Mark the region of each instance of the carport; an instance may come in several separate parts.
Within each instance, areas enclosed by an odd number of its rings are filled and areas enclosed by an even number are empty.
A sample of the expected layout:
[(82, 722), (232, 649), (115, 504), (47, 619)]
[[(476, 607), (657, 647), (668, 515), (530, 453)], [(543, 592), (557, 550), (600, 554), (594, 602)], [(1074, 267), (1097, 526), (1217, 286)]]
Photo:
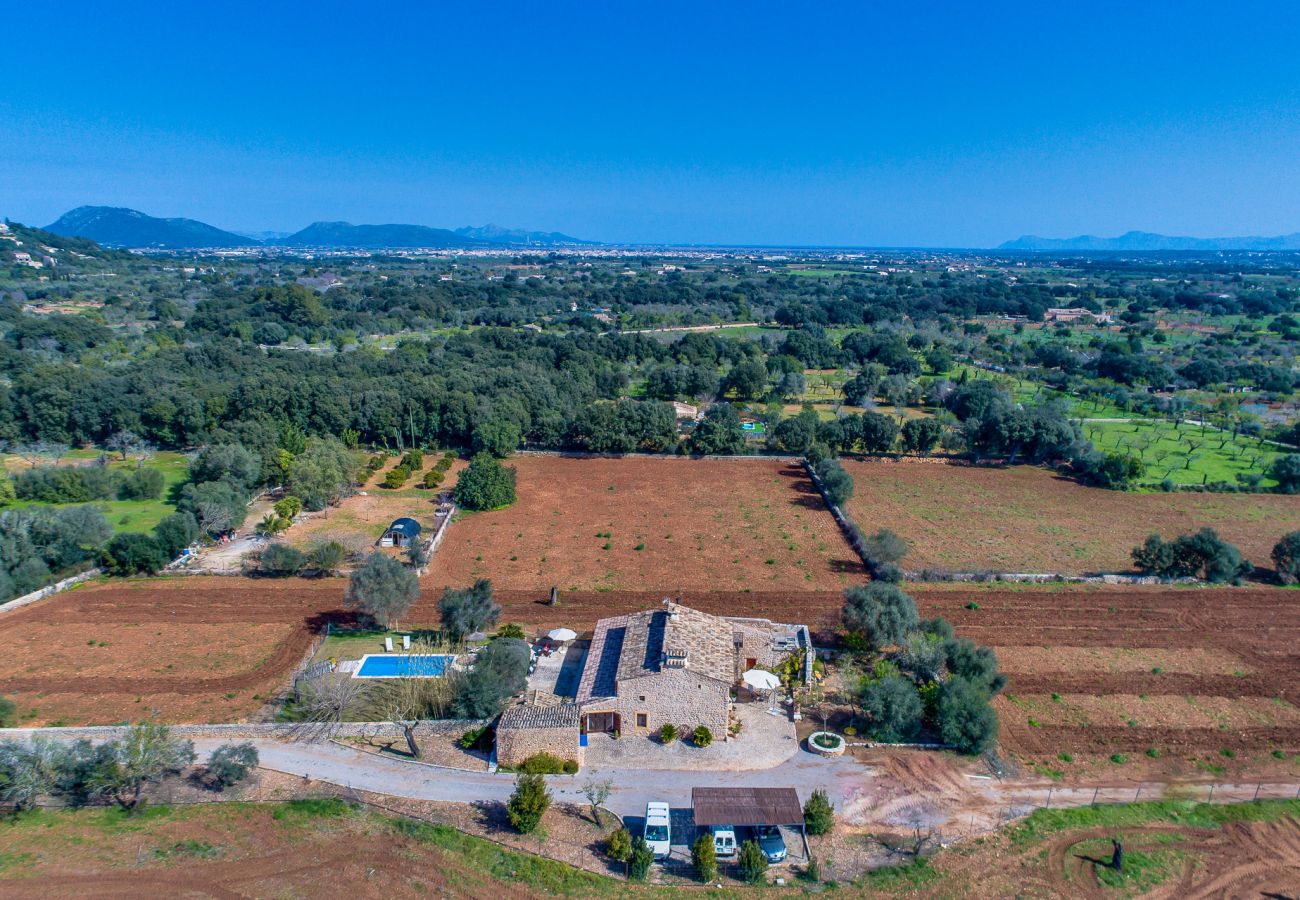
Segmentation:
[(694, 824), (699, 828), (724, 825), (743, 827), (768, 826), (798, 828), (804, 849), (805, 859), (809, 854), (802, 807), (794, 787), (694, 787), (692, 791), (692, 808)]

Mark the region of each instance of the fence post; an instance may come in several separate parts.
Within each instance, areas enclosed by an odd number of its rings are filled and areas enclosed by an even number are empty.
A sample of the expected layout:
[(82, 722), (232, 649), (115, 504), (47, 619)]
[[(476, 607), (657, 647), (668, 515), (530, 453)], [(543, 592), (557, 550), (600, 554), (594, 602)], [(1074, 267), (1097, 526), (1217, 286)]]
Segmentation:
[(1210, 788), (1209, 795), (1207, 802), (1212, 803), (1214, 792), (1216, 785), (1211, 784)]
[(1047, 796), (1045, 808), (1050, 809), (1051, 799), (1052, 799), (1052, 795), (1054, 788), (1049, 788), (1049, 792)]
[(1257, 787), (1251, 802), (1257, 801), (1259, 796), (1261, 785), (1260, 783), (1257, 783)]
[(1095, 788), (1093, 797), (1090, 805), (1095, 807), (1099, 790), (1099, 788)]
[(1143, 785), (1139, 784), (1135, 796), (1134, 802), (1137, 802), (1140, 797)]

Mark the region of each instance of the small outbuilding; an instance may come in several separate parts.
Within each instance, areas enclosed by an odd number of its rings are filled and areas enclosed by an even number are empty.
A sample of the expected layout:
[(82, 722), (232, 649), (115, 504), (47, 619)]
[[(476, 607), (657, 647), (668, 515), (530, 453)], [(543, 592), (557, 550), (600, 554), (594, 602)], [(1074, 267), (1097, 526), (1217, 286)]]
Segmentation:
[(381, 547), (393, 547), (406, 548), (418, 542), (422, 529), (421, 525), (411, 517), (402, 517), (393, 521), (378, 542)]
[(581, 766), (586, 759), (579, 732), (580, 711), (576, 705), (565, 703), (552, 705), (521, 705), (508, 708), (501, 714), (496, 727), (496, 757), (499, 765), (520, 766), (530, 757), (539, 753), (547, 753), (564, 760), (571, 760)]

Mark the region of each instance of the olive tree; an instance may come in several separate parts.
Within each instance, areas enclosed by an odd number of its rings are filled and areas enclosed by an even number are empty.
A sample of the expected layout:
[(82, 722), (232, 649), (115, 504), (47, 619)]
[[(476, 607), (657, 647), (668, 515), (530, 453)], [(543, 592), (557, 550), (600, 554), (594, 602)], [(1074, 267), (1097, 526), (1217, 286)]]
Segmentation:
[(375, 551), (367, 557), (363, 564), (352, 572), (345, 594), (345, 605), (350, 609), (358, 610), (388, 628), (392, 629), (419, 596), (419, 581), (415, 572), (394, 559)]
[(846, 589), (842, 620), (850, 633), (860, 638), (868, 647), (875, 649), (900, 643), (918, 624), (918, 614), (914, 600), (893, 583), (873, 582), (863, 586), (856, 586)]

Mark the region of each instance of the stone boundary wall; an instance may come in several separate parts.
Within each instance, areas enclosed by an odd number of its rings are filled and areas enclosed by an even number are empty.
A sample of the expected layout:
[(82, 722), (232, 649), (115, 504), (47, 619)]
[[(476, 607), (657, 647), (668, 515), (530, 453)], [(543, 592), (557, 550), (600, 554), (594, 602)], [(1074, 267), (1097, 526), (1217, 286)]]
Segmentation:
[(58, 593), (103, 574), (103, 570), (97, 567), (64, 579), (33, 592), (0, 604), (0, 613), (8, 612), (17, 609)]
[[(404, 735), (401, 726), (392, 722), (346, 722), (339, 723), (243, 723), (169, 726), (173, 735), (189, 739), (224, 739), (229, 740), (270, 739), (313, 742), (352, 737), (374, 737), (403, 739)], [(99, 742), (117, 739), (127, 732), (128, 726), (110, 725), (106, 726), (88, 726), (0, 729), (0, 739), (30, 740), (36, 736), (63, 741), (89, 740)], [(417, 735), (425, 734), (446, 735), (458, 737), (468, 730), (488, 724), (490, 720), (444, 719), (424, 721), (417, 726)]]

